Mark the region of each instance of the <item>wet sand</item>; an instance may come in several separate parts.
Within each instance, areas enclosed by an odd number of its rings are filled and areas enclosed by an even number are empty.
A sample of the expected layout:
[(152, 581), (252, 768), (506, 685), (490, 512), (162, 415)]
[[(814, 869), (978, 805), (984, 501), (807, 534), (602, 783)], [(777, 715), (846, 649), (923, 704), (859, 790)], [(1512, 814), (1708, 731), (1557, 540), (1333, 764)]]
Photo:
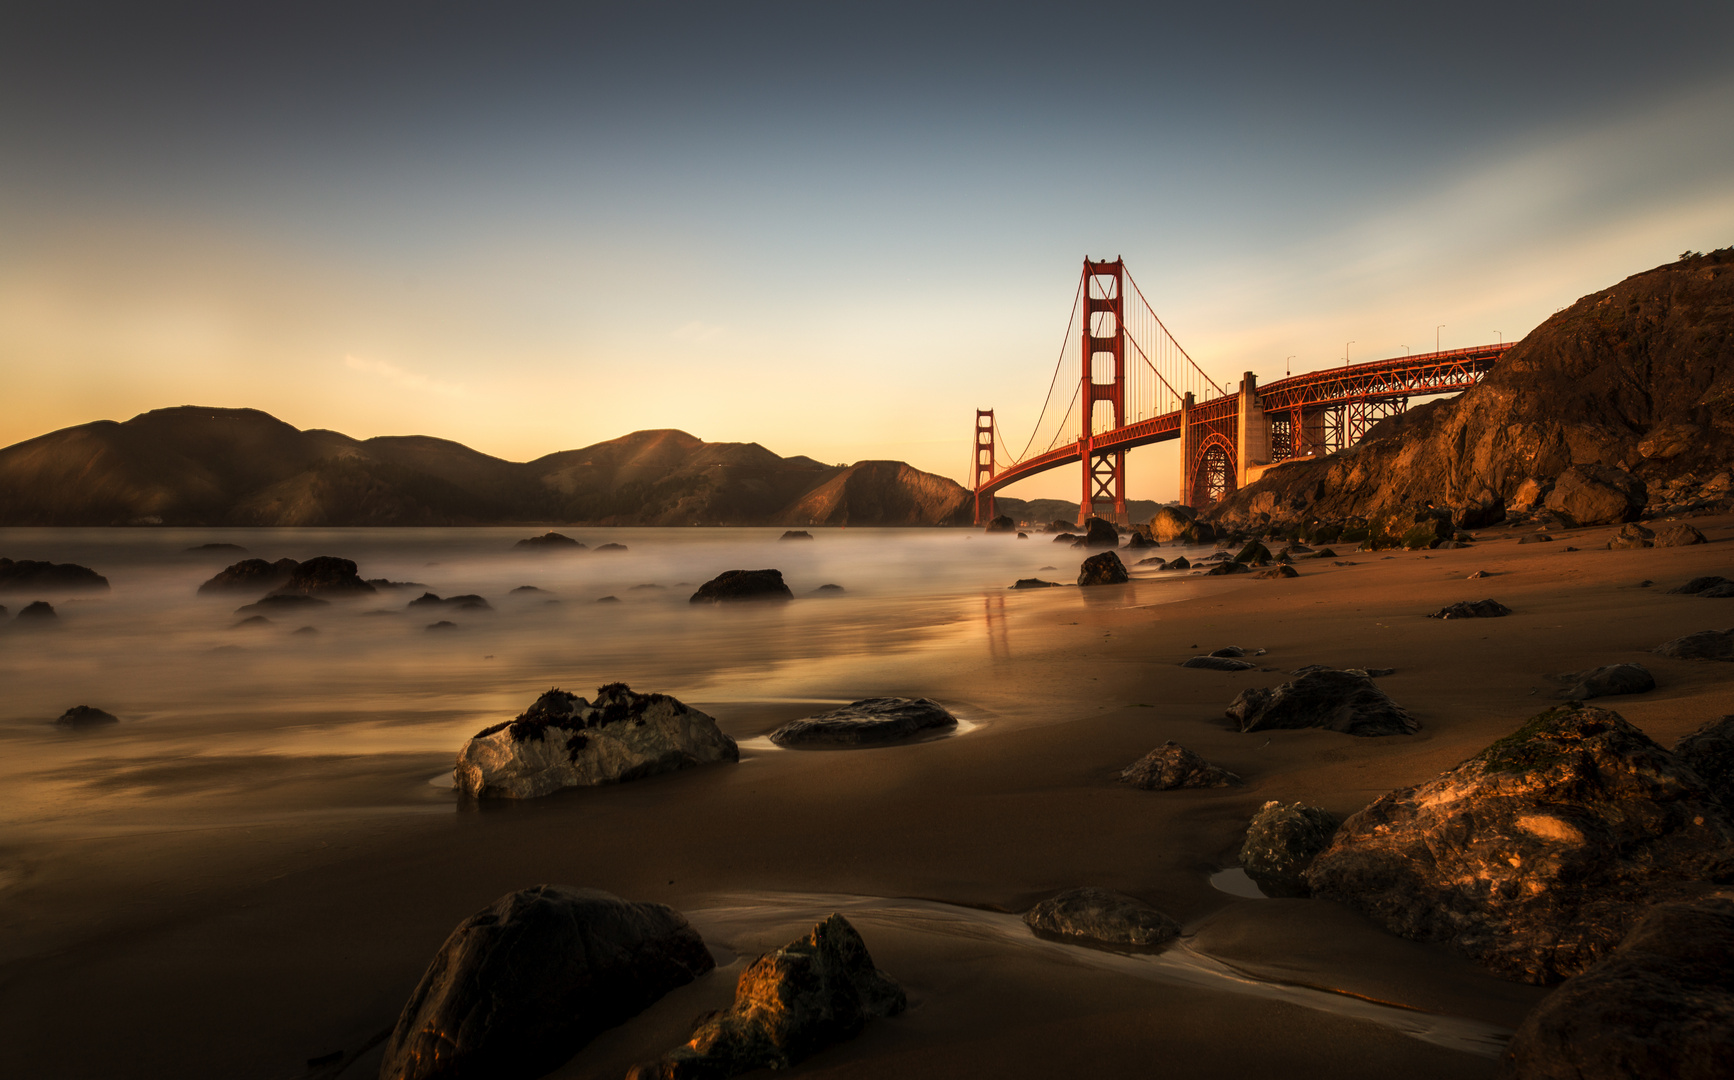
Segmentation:
[[(1555, 543), (1523, 546), (1497, 528), (1472, 549), (1302, 561), (1299, 579), (1163, 581), (986, 596), (980, 619), (948, 628), (949, 648), (868, 650), (763, 702), (714, 674), (692, 695), (683, 685), (654, 685), (713, 713), (736, 738), (751, 739), (816, 703), (872, 692), (937, 697), (976, 726), (959, 736), (895, 748), (832, 752), (749, 751), (742, 763), (513, 804), (465, 806), (430, 779), (447, 771), (457, 745), (372, 753), (393, 728), (385, 715), (364, 753), (174, 756), (63, 779), (65, 801), (100, 805), (106, 785), (131, 793), (117, 811), (29, 821), (0, 838), (0, 1045), (19, 1076), (329, 1076), (307, 1060), (359, 1050), (390, 1024), (436, 948), (455, 923), (508, 891), (543, 881), (593, 887), (681, 908), (704, 934), (721, 966), (585, 1049), (555, 1076), (608, 1077), (681, 1041), (694, 1014), (725, 1003), (742, 964), (838, 908), (858, 923), (879, 965), (908, 987), (912, 1008), (799, 1066), (812, 1076), (1103, 1076), (1490, 1076), (1500, 1040), (1546, 992), (1491, 978), (1442, 947), (1402, 941), (1328, 902), (1243, 899), (1211, 887), (1209, 874), (1233, 865), (1244, 822), (1266, 799), (1305, 800), (1347, 815), (1388, 789), (1425, 779), (1465, 758), (1551, 703), (1549, 674), (1638, 659), (1657, 675), (1656, 692), (1602, 701), (1664, 743), (1734, 709), (1734, 667), (1646, 655), (1660, 641), (1734, 623), (1734, 605), (1664, 591), (1700, 573), (1734, 573), (1734, 519), (1695, 519), (1713, 542), (1696, 548), (1604, 551), (1610, 528), (1563, 532)], [(1220, 714), (1237, 692), (1309, 663), (1396, 668), (1380, 685), (1424, 723), (1417, 736), (1362, 739), (1316, 731), (1233, 734)], [(1102, 953), (1021, 936), (1014, 916), (1045, 895), (1080, 883), (1110, 886), (1154, 902), (1186, 927), (1179, 945), (1155, 958)], [(1242, 788), (1142, 793), (1115, 783), (1117, 770), (1169, 738), (1244, 776)], [(1188, 655), (1229, 644), (1266, 649), (1265, 671), (1226, 673), (1178, 669)], [(1487, 597), (1515, 610), (1508, 619), (1441, 622), (1420, 617), (1450, 602)], [(343, 1077), (372, 1076), (378, 1049), (357, 1055)]]

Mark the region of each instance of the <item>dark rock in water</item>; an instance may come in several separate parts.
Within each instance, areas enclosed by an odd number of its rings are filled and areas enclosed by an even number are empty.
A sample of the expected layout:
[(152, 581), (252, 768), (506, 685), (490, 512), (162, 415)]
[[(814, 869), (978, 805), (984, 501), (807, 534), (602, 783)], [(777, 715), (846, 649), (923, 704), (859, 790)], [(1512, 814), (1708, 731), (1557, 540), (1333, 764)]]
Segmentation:
[(1643, 481), (1622, 469), (1599, 465), (1577, 465), (1568, 468), (1559, 475), (1545, 502), (1548, 509), (1578, 527), (1633, 521), (1640, 515), (1649, 500)]
[(1722, 801), (1724, 807), (1734, 814), (1734, 716), (1726, 716), (1701, 726), (1698, 730), (1680, 739), (1673, 748), (1673, 752), (1695, 772)]
[(248, 549), (240, 545), (230, 543), (215, 542), (184, 548), (184, 553), (192, 554), (211, 553), (238, 554), (246, 554)]
[(543, 694), (519, 717), (479, 731), (460, 752), (453, 774), (459, 792), (470, 797), (535, 798), (566, 787), (611, 784), (739, 758), (736, 741), (721, 732), (713, 718), (665, 694), (637, 694), (620, 682), (599, 687), (595, 702), (555, 688)]
[(1230, 560), (1221, 562), (1206, 571), (1205, 576), (1224, 576), (1236, 574), (1244, 574), (1252, 572), (1247, 564)]
[(1641, 525), (1634, 523), (1629, 523), (1622, 526), (1607, 543), (1607, 548), (1611, 550), (1634, 549), (1653, 547), (1655, 533)]
[(416, 588), (427, 589), (426, 584), (408, 581), (395, 581), (385, 578), (376, 578), (372, 579), (365, 579), (367, 584), (372, 586), (376, 589), (393, 589)]
[(1298, 677), (1321, 671), (1343, 670), (1351, 674), (1373, 678), (1383, 677), (1396, 673), (1394, 668), (1335, 668), (1328, 665), (1316, 664), (1303, 666), (1288, 673), (1292, 676)]
[(294, 595), (317, 596), (371, 594), (377, 590), (358, 576), (354, 561), (337, 557), (319, 556), (301, 563), (292, 571), (288, 579), (273, 592), (278, 595)]
[(198, 592), (202, 595), (230, 592), (256, 593), (274, 588), (287, 581), (300, 564), (296, 560), (284, 558), (273, 563), (260, 559), (246, 559), (231, 565), (201, 585)]
[(1637, 663), (1621, 663), (1555, 676), (1557, 681), (1569, 684), (1567, 689), (1559, 695), (1569, 700), (1582, 701), (1598, 697), (1642, 693), (1655, 689), (1656, 684), (1653, 675), (1646, 669)]
[(1227, 646), (1211, 651), (1208, 655), (1212, 657), (1223, 657), (1238, 658), (1247, 655), (1247, 650), (1236, 646)]
[(0, 559), (0, 592), (102, 591), (110, 588), (108, 580), (87, 567), (75, 564), (59, 564), (43, 561)]
[(1037, 578), (1029, 578), (1025, 579), (1018, 579), (1011, 588), (1016, 589), (1034, 589), (1056, 587), (1061, 583), (1047, 581)]
[(1077, 584), (1081, 586), (1089, 586), (1125, 583), (1129, 581), (1129, 574), (1115, 551), (1106, 551), (1085, 559), (1080, 566)]
[(1255, 539), (1247, 542), (1233, 558), (1233, 562), (1254, 565), (1264, 565), (1270, 563), (1272, 559), (1271, 553), (1265, 545)]
[[(795, 540), (813, 540), (812, 534), (804, 530), (786, 530), (779, 538), (780, 541)], [(989, 531), (994, 531), (990, 525)]]
[(1710, 630), (1693, 633), (1664, 643), (1653, 649), (1654, 653), (1676, 659), (1688, 660), (1693, 659), (1734, 660), (1734, 628), (1722, 631)]
[(1333, 549), (1326, 547), (1320, 549), (1313, 553), (1313, 558), (1324, 559), (1332, 559), (1336, 558), (1336, 554)]
[(1028, 539), (1028, 534), (1021, 531), (1016, 534), (1016, 538), (1020, 540)]
[(594, 549), (597, 552), (624, 552), (629, 550), (627, 546), (617, 543), (605, 543)]
[(442, 598), (436, 594), (427, 591), (420, 597), (409, 602), (407, 607), (411, 609), (422, 608), (450, 608), (460, 610), (493, 610), (487, 599), (475, 594), (465, 594)]
[(1511, 614), (1511, 609), (1491, 598), (1474, 602), (1460, 602), (1448, 606), (1428, 615), (1427, 617), (1445, 620), (1471, 618), (1488, 618), (1503, 617)]
[(118, 723), (118, 718), (104, 710), (86, 705), (77, 705), (66, 710), (55, 722), (58, 725), (73, 727), (97, 726)]
[(1168, 741), (1122, 771), (1119, 779), (1143, 790), (1170, 790), (1180, 788), (1214, 788), (1234, 785), (1242, 782), (1238, 775), (1208, 762), (1197, 754), (1172, 741)]
[(785, 1070), (828, 1046), (855, 1037), (870, 1019), (899, 1015), (908, 1005), (904, 990), (875, 966), (863, 940), (842, 914), (833, 914), (806, 936), (758, 958), (741, 973), (730, 1009), (701, 1016), (690, 1038), (659, 1060), (631, 1067), (626, 1080), (717, 1080), (760, 1069)]
[(1111, 548), (1119, 548), (1119, 533), (1115, 525), (1101, 518), (1090, 517), (1085, 524), (1086, 533), (1082, 540), (1082, 546), (1090, 548), (1102, 547)]
[(1277, 801), (1267, 801), (1251, 820), (1239, 856), (1243, 870), (1268, 897), (1306, 897), (1311, 891), (1303, 875), (1318, 855), (1328, 847), (1339, 825), (1338, 818), (1323, 809), (1296, 803), (1285, 805)]
[(1534, 1008), (1512, 1037), (1503, 1058), (1501, 1075), (1512, 1080), (1628, 1080), (1642, 1076), (1678, 1080), (1721, 1080), (1734, 1075), (1734, 899), (1724, 895), (1658, 904), (1649, 909), (1608, 960), (1568, 980)]
[(844, 587), (840, 585), (827, 583), (829, 584), (823, 584), (811, 591), (813, 595), (833, 596), (842, 594), (846, 591)]
[(612, 595), (606, 595), (601, 597), (596, 598), (593, 602), (598, 604), (607, 603), (621, 603), (620, 599), (616, 596)]
[(793, 595), (778, 569), (759, 570), (733, 570), (725, 572), (700, 586), (690, 599), (690, 603), (715, 603), (760, 600), (780, 601), (793, 599)]
[(1305, 876), (1315, 895), (1353, 907), (1393, 932), (1415, 940), (1448, 942), (1496, 974), (1543, 985), (1583, 971), (1614, 948), (1649, 903), (1687, 894), (1734, 872), (1734, 828), (1723, 805), (1695, 771), (1612, 711), (1573, 703), (1550, 710), (1438, 778), (1388, 793), (1348, 819)]
[(1129, 550), (1159, 547), (1158, 543), (1139, 532), (1133, 532), (1125, 546)]
[(264, 615), (253, 615), (236, 622), (232, 628), (257, 628), (274, 625), (274, 621)]
[(1191, 569), (1191, 564), (1185, 556), (1178, 556), (1160, 568), (1169, 571)]
[(1689, 546), (1706, 543), (1708, 539), (1700, 531), (1688, 524), (1681, 522), (1663, 526), (1657, 529), (1654, 535), (1653, 546), (1660, 547)]
[(515, 543), (514, 548), (548, 550), (580, 550), (586, 547), (583, 543), (565, 535), (550, 531), (542, 535), (519, 540)]
[(1151, 556), (1139, 560), (1137, 564), (1141, 566), (1149, 565), (1161, 568), (1167, 561), (1164, 557)]
[(316, 627), (309, 625), (305, 625), (291, 632), (291, 636), (305, 636), (316, 635), (320, 632)]
[(47, 601), (34, 601), (22, 608), (15, 617), (15, 621), (44, 624), (57, 622), (59, 617), (56, 611)]
[(1068, 532), (1062, 532), (1055, 536), (1053, 542), (1073, 544), (1081, 540), (1083, 538), (1075, 534)]
[(1729, 579), (1718, 576), (1710, 575), (1697, 577), (1680, 586), (1666, 591), (1673, 594), (1699, 595), (1715, 587), (1730, 584)]
[(639, 1013), (669, 991), (712, 969), (715, 963), (700, 937), (677, 911), (660, 904), (630, 902), (598, 890), (542, 885), (507, 895), (460, 924), (447, 939), (408, 1000), (387, 1043), (379, 1075), (384, 1080), (458, 1080), (470, 1077), (530, 1080), (558, 1068), (599, 1033)]
[(1712, 586), (1697, 595), (1706, 598), (1729, 598), (1734, 597), (1734, 581)]
[(1525, 535), (1518, 540), (1519, 545), (1547, 542), (1551, 542), (1555, 539), (1550, 535), (1540, 532)]
[(1039, 568), (1038, 567), (1039, 571), (1054, 571), (1058, 569), (1057, 567), (1051, 565), (1047, 565)]
[(1024, 915), (1024, 923), (1040, 935), (1113, 946), (1151, 947), (1177, 937), (1180, 928), (1174, 920), (1153, 906), (1114, 890), (1094, 887), (1080, 887), (1067, 890), (1038, 903)]
[(1327, 669), (1312, 671), (1272, 689), (1251, 687), (1241, 692), (1225, 713), (1240, 732), (1276, 729), (1321, 728), (1366, 737), (1415, 733), (1421, 727), (1417, 720), (1374, 685), (1370, 677), (1360, 672)]
[(879, 697), (859, 700), (830, 712), (793, 721), (776, 729), (768, 736), (774, 744), (787, 747), (841, 747), (879, 745), (900, 741), (929, 732), (954, 729), (957, 723), (956, 718), (934, 700), (924, 698)]
[(1241, 671), (1257, 669), (1258, 665), (1245, 660), (1212, 654), (1192, 657), (1180, 664), (1183, 668), (1202, 669), (1220, 671)]
[(535, 593), (543, 593), (546, 591), (534, 586), (525, 585), (513, 588), (509, 593), (516, 595)]
[(1012, 533), (1016, 531), (1016, 522), (1009, 516), (1001, 515), (992, 519), (985, 527), (985, 533)]
[(234, 613), (244, 615), (285, 612), (290, 613), (329, 606), (329, 601), (317, 597), (298, 594), (271, 594), (254, 603), (237, 608)]
[(1272, 579), (1295, 578), (1301, 575), (1292, 566), (1284, 565), (1279, 565), (1259, 572), (1256, 576), (1265, 579)]
[(448, 620), (441, 620), (424, 627), (428, 631), (449, 631), (459, 629), (458, 624)]

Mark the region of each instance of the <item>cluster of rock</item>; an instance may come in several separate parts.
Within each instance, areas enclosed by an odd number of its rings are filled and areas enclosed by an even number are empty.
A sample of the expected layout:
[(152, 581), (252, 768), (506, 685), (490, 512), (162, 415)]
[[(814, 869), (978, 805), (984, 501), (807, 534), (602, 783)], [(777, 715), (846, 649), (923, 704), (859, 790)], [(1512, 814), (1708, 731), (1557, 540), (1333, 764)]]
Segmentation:
[(1635, 523), (1627, 523), (1607, 542), (1607, 548), (1613, 550), (1658, 547), (1690, 546), (1707, 542), (1707, 538), (1693, 526), (1682, 522), (1662, 525), (1655, 531)]

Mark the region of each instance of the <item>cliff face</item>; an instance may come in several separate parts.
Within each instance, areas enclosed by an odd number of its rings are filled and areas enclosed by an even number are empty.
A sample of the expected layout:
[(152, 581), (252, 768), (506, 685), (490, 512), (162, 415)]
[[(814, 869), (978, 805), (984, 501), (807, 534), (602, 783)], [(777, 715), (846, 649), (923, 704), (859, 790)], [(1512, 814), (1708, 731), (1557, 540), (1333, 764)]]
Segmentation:
[[(134, 523), (261, 526), (462, 525), (549, 521), (611, 525), (760, 525), (815, 522), (793, 508), (833, 478), (852, 471), (801, 457), (783, 458), (756, 444), (707, 443), (679, 430), (646, 431), (525, 463), (506, 462), (450, 441), (420, 436), (356, 439), (331, 431), (303, 431), (256, 410), (185, 407), (148, 412), (123, 423), (101, 421), (58, 431), (0, 450), (0, 525), (108, 525)], [(871, 462), (855, 467), (875, 476), (894, 466), (892, 473), (824, 497), (829, 521), (862, 525), (940, 524), (958, 519), (947, 499), (934, 495), (960, 486), (900, 463)]]
[(1545, 322), (1510, 350), (1482, 384), (1450, 400), (1435, 402), (1377, 426), (1361, 444), (1326, 458), (1280, 467), (1205, 513), (1207, 518), (1235, 526), (1259, 523), (1265, 513), (1277, 522), (1371, 516), (1425, 503), (1456, 507), (1512, 496), (1527, 478), (1547, 482), (1575, 464), (1622, 468), (1650, 481), (1724, 467), (1734, 459), (1734, 247), (1664, 265), (1581, 299)]

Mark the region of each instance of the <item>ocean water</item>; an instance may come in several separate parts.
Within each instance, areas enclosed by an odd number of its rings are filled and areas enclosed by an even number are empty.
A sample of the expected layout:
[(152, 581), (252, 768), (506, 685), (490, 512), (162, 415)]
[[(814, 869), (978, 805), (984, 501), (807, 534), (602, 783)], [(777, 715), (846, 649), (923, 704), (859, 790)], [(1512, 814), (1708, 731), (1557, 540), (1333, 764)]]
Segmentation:
[[(1083, 554), (1037, 533), (1025, 540), (964, 530), (823, 529), (810, 541), (780, 541), (781, 529), (568, 529), (587, 550), (519, 550), (514, 543), (533, 531), (520, 528), (362, 529), (0, 529), (0, 556), (85, 564), (110, 579), (109, 593), (0, 595), (0, 777), (12, 795), (0, 807), (0, 825), (69, 828), (84, 820), (142, 820), (172, 804), (196, 820), (187, 792), (264, 793), (298, 762), (331, 762), (335, 771), (450, 758), (473, 731), (517, 714), (541, 691), (556, 685), (587, 695), (607, 681), (670, 694), (729, 719), (738, 738), (758, 734), (748, 704), (779, 721), (816, 705), (931, 685), (959, 666), (1009, 662), (1040, 639), (1019, 629), (1030, 619), (1052, 623), (1086, 605), (1146, 604), (1190, 594), (1184, 575), (1150, 576), (1137, 589), (1009, 591), (1022, 576), (1071, 583)], [(199, 584), (241, 557), (309, 559), (320, 554), (353, 559), (362, 577), (414, 583), (245, 626), (236, 609), (256, 598), (250, 594), (198, 595)], [(728, 569), (779, 568), (797, 599), (784, 605), (692, 605), (697, 585)], [(52, 719), (79, 703), (106, 709), (123, 722), (83, 732), (57, 728)], [(421, 593), (482, 595), (493, 610), (459, 611), (408, 607)], [(61, 616), (53, 629), (28, 629), (11, 617), (35, 598), (51, 601)], [(187, 551), (213, 541), (242, 545), (246, 553)], [(841, 596), (814, 593), (824, 583), (844, 586)], [(596, 551), (604, 542), (626, 545), (625, 552)]]

